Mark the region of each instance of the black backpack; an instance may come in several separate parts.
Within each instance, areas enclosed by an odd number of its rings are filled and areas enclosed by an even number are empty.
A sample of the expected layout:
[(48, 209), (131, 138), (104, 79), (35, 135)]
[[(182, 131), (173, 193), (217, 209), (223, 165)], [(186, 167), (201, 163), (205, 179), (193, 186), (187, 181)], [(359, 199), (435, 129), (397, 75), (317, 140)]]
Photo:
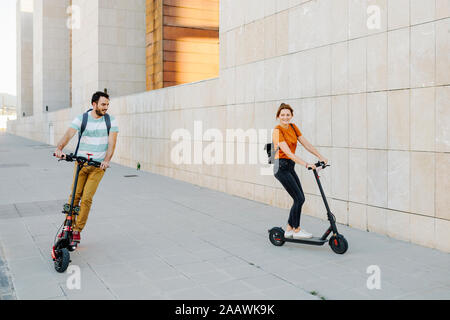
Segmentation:
[[(275, 159), (275, 155), (278, 151), (280, 149), (279, 145), (276, 151), (274, 153), (274, 145), (273, 143), (269, 143), (265, 145), (264, 150), (266, 150), (268, 157), (268, 162), (269, 164), (273, 164)], [(295, 129), (292, 124), (292, 123), (290, 124), (296, 135), (298, 137)]]
[[(78, 142), (75, 153), (75, 156), (77, 156), (78, 151), (82, 135), (84, 132), (86, 128), (88, 120), (88, 113), (92, 111), (94, 109), (89, 109), (88, 111), (83, 114), (83, 117), (81, 127), (79, 133), (79, 137)], [(111, 123), (109, 114), (105, 114), (104, 117), (104, 119), (106, 123), (108, 136), (109, 136), (110, 131), (111, 127)]]

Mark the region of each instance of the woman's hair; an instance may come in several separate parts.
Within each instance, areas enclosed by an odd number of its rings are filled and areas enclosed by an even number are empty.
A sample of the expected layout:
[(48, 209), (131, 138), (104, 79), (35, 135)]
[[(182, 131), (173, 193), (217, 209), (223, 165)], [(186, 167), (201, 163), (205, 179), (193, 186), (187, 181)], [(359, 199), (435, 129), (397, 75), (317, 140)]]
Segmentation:
[(292, 107), (290, 105), (283, 103), (282, 103), (278, 109), (276, 116), (277, 119), (279, 117), (282, 110), (286, 109), (290, 110), (291, 114), (293, 115), (294, 113)]

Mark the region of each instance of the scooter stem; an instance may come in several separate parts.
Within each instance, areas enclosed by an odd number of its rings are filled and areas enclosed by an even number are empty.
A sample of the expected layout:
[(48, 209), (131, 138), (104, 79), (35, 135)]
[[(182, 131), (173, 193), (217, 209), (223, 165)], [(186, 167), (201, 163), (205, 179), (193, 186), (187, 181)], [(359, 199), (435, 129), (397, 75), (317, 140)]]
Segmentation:
[(331, 212), (325, 196), (320, 180), (316, 169), (313, 170), (320, 192), (321, 192), (321, 195), (328, 213), (330, 213)]
[[(73, 207), (74, 203), (75, 195), (77, 187), (78, 180), (79, 174), (83, 166), (83, 165), (77, 162), (77, 168), (75, 177), (74, 186), (72, 192), (72, 196), (70, 206), (70, 211), (68, 215), (71, 216), (72, 216)], [(72, 225), (72, 221), (71, 219), (69, 220), (70, 226)]]

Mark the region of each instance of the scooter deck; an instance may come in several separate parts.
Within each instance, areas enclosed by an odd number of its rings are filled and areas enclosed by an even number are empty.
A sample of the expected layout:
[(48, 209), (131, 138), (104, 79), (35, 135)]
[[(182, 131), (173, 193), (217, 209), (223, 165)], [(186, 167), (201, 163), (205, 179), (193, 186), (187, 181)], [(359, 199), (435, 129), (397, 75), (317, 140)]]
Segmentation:
[(286, 238), (282, 239), (287, 242), (300, 243), (311, 245), (315, 245), (319, 246), (323, 245), (329, 241), (327, 239), (323, 240), (322, 239), (317, 237), (312, 237), (314, 238), (304, 239), (300, 239)]

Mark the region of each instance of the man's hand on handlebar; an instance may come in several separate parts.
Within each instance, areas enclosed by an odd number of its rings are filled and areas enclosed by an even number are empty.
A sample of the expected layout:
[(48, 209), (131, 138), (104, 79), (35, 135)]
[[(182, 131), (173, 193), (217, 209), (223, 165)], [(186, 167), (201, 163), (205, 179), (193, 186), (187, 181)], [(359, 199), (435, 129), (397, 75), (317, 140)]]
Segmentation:
[(57, 148), (54, 153), (53, 155), (58, 158), (60, 159), (64, 159), (66, 156), (66, 154), (61, 150), (58, 148)]
[(101, 169), (104, 170), (105, 170), (110, 167), (109, 162), (110, 161), (103, 161), (100, 166)]

